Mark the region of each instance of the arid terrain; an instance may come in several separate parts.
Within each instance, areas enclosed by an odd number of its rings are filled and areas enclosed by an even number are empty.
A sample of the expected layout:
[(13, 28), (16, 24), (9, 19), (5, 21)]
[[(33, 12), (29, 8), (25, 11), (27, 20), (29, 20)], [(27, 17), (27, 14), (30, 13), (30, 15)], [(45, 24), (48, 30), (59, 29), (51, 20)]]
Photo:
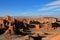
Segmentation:
[(60, 19), (59, 18), (51, 17), (18, 17), (14, 18), (16, 17), (7, 16), (3, 16), (1, 17), (0, 18), (0, 40), (60, 40)]

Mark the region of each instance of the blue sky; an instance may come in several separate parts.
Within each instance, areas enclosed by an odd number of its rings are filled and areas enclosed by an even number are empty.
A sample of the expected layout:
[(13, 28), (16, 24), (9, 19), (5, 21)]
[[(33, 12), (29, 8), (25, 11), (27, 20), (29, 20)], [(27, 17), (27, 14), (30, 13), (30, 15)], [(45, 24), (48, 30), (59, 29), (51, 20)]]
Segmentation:
[(54, 16), (52, 15), (56, 16), (54, 15), (60, 15), (60, 0), (0, 0), (0, 16), (8, 15), (13, 16)]

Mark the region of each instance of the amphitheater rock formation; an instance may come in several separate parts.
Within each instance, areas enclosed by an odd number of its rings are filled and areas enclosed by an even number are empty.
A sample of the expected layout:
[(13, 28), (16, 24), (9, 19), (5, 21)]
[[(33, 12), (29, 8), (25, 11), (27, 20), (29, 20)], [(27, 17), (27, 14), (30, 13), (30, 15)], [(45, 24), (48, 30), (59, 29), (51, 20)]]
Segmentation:
[[(0, 20), (0, 32), (1, 30), (0, 34), (4, 34), (2, 33), (7, 34), (7, 33), (10, 34), (18, 34), (23, 33), (30, 29), (31, 28), (35, 28), (36, 30), (39, 29), (43, 28), (49, 30), (53, 29), (51, 28), (56, 28), (57, 27), (60, 26), (60, 24), (58, 25), (57, 25), (55, 23), (59, 24), (57, 22), (57, 18), (48, 17), (44, 17), (36, 19), (31, 20), (33, 19), (31, 18), (22, 18), (22, 21), (20, 21), (21, 17), (19, 20), (16, 18), (15, 18), (8, 16), (3, 16), (5, 17), (1, 17)], [(56, 26), (56, 27), (52, 25), (54, 24), (56, 25)]]

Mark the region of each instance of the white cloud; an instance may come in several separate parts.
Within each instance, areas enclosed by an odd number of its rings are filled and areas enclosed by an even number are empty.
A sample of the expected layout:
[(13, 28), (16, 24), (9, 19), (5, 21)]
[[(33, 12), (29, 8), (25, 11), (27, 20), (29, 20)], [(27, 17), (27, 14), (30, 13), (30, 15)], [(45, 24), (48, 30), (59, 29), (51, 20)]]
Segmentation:
[(56, 5), (60, 5), (60, 0), (55, 1), (48, 4), (47, 5), (47, 6)]
[(52, 7), (48, 7), (40, 9), (38, 10), (42, 11), (49, 10), (60, 8), (60, 6), (50, 6)]
[(47, 7), (45, 7), (37, 10), (39, 11), (43, 11), (52, 10), (56, 10), (60, 11), (60, 1), (58, 0), (55, 1), (45, 5)]

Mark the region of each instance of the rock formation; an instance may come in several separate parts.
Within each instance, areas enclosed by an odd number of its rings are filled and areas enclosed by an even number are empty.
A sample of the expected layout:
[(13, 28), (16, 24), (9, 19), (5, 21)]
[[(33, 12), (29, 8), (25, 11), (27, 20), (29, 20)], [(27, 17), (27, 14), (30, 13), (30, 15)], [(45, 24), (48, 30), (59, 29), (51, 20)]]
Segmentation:
[[(58, 26), (57, 24), (59, 23), (57, 23), (57, 19), (56, 18), (51, 18), (51, 17), (43, 17), (43, 18), (39, 18), (37, 19), (36, 20), (34, 19), (32, 20), (32, 18), (23, 18), (21, 19), (22, 21), (20, 21), (20, 19), (19, 20), (17, 18), (14, 18), (9, 16), (5, 16), (0, 18), (0, 30), (1, 32), (0, 32), (1, 35), (3, 33), (7, 34), (8, 33), (8, 34), (20, 34), (22, 31), (23, 33), (30, 29), (29, 28), (36, 28), (36, 31), (37, 29), (44, 28), (44, 29), (51, 30), (52, 28), (56, 26), (57, 27)], [(56, 22), (57, 24), (55, 24)], [(60, 24), (59, 25), (60, 26)], [(57, 26), (56, 25), (57, 25)]]

